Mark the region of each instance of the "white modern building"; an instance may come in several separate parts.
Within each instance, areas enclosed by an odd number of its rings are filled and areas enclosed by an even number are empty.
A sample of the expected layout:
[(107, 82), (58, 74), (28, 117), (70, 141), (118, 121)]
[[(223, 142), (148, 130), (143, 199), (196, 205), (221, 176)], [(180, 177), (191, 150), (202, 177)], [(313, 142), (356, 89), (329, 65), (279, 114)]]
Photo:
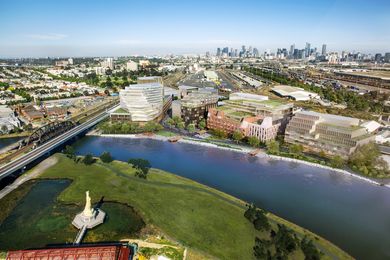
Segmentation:
[(114, 69), (114, 63), (113, 58), (106, 58), (105, 60), (101, 62), (101, 66), (104, 68), (108, 68), (112, 70)]
[(312, 92), (306, 91), (302, 88), (294, 87), (286, 85), (279, 85), (272, 88), (272, 91), (278, 95), (282, 97), (285, 97), (290, 98), (297, 101), (308, 101), (314, 99), (320, 99), (320, 96), (317, 94)]
[(130, 120), (137, 122), (145, 122), (153, 120), (160, 116), (163, 110), (163, 95), (164, 97), (163, 85), (159, 83), (146, 83), (140, 84), (131, 85), (120, 91), (120, 102), (121, 108), (127, 111), (130, 115)]
[(129, 60), (126, 64), (126, 69), (129, 71), (138, 71), (138, 63), (135, 62), (130, 60), (130, 62)]

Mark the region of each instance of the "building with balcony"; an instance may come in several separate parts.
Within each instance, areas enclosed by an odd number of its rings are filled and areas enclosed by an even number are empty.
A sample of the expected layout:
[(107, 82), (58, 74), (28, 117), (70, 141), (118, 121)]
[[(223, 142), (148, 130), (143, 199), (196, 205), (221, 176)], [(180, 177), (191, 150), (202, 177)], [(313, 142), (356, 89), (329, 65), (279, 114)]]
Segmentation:
[(307, 149), (317, 152), (323, 151), (330, 154), (336, 154), (347, 158), (359, 146), (375, 140), (375, 136), (370, 134), (359, 119), (335, 115), (318, 113), (311, 111), (300, 111), (295, 114), (288, 124), (285, 133), (285, 141), (288, 143), (297, 144), (301, 144)]
[(197, 126), (202, 119), (207, 119), (207, 114), (209, 109), (217, 106), (218, 99), (218, 95), (212, 92), (208, 92), (196, 91), (197, 92), (192, 92), (187, 95), (181, 99), (181, 116), (184, 121), (186, 125), (193, 124)]
[(249, 137), (253, 136), (257, 137), (260, 141), (265, 142), (272, 140), (277, 136), (278, 132), (281, 132), (292, 115), (293, 109), (293, 104), (283, 104), (273, 100), (268, 100), (269, 97), (244, 93), (233, 93), (228, 101), (225, 101), (225, 105), (215, 108), (209, 110), (207, 121), (207, 127), (210, 129), (217, 129), (229, 134), (231, 134), (236, 131), (241, 131), (243, 135)]

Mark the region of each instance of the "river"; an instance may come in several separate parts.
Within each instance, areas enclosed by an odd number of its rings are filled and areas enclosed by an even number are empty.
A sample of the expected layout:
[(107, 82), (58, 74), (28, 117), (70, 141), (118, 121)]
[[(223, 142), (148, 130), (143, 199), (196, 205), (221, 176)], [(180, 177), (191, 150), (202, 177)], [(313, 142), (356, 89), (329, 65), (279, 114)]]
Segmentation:
[(323, 169), (301, 164), (251, 157), (245, 154), (213, 148), (203, 147), (191, 144), (173, 143), (147, 139), (137, 139), (98, 137), (89, 136), (79, 140), (74, 144), (78, 154), (92, 153), (98, 156), (104, 151), (109, 151), (115, 159), (125, 161), (131, 158), (144, 158), (149, 160), (153, 167), (162, 169), (194, 180), (217, 189), (246, 201), (253, 202), (258, 206), (310, 230), (326, 238), (358, 259), (390, 259), (390, 188), (377, 186), (353, 177)]

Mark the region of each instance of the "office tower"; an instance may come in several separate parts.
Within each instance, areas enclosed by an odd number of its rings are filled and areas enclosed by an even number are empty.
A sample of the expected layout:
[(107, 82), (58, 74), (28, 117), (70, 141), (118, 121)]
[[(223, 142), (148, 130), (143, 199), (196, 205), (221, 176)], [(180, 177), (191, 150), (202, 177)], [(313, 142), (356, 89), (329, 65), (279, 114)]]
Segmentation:
[(388, 53), (385, 53), (384, 60), (385, 62), (389, 63), (390, 61), (390, 52), (386, 52)]
[(307, 42), (306, 44), (305, 51), (305, 57), (309, 57), (310, 55), (310, 43)]
[(242, 57), (245, 57), (246, 55), (246, 48), (244, 44), (242, 47), (241, 54), (242, 52)]
[(379, 53), (378, 52), (375, 56), (375, 60), (376, 62), (380, 62), (382, 58), (382, 55)]
[(322, 55), (325, 56), (326, 56), (326, 50), (327, 46), (328, 45), (324, 44), (322, 46)]
[(216, 57), (217, 55), (218, 57), (221, 56), (221, 50), (222, 49), (218, 48), (217, 49)]
[(120, 105), (123, 109), (127, 110), (130, 115), (132, 121), (141, 122), (145, 122), (153, 120), (160, 116), (163, 110), (163, 86), (161, 83), (157, 83), (148, 83), (131, 85), (120, 91)]
[(252, 47), (253, 46), (249, 46), (248, 53), (249, 56), (252, 56), (253, 54), (252, 50), (253, 52)]
[(290, 47), (290, 54), (289, 52), (290, 57), (293, 57), (294, 56), (295, 44), (292, 44)]
[(236, 48), (234, 52), (234, 57), (238, 57), (238, 50)]
[(253, 48), (253, 57), (259, 57), (259, 52), (257, 48)]

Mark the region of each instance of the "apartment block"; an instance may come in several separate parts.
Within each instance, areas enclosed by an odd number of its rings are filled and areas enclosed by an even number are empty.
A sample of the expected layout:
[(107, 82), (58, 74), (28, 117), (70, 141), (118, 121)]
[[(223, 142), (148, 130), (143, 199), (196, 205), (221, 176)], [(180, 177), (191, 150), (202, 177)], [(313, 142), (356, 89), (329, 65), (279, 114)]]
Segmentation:
[(207, 114), (209, 109), (217, 106), (218, 99), (218, 95), (214, 93), (209, 92), (205, 92), (195, 91), (197, 92), (192, 92), (185, 96), (181, 101), (181, 116), (184, 121), (186, 125), (191, 124), (198, 125), (200, 121), (207, 118)]
[(293, 109), (293, 104), (288, 103), (284, 104), (272, 100), (268, 100), (269, 97), (244, 93), (235, 93), (230, 95), (230, 98), (223, 106), (215, 108), (209, 110), (207, 121), (208, 128), (221, 130), (228, 134), (231, 134), (235, 131), (240, 131), (246, 136), (256, 136), (261, 142), (266, 142), (275, 138), (279, 131), (283, 131), (286, 124), (292, 115)]

